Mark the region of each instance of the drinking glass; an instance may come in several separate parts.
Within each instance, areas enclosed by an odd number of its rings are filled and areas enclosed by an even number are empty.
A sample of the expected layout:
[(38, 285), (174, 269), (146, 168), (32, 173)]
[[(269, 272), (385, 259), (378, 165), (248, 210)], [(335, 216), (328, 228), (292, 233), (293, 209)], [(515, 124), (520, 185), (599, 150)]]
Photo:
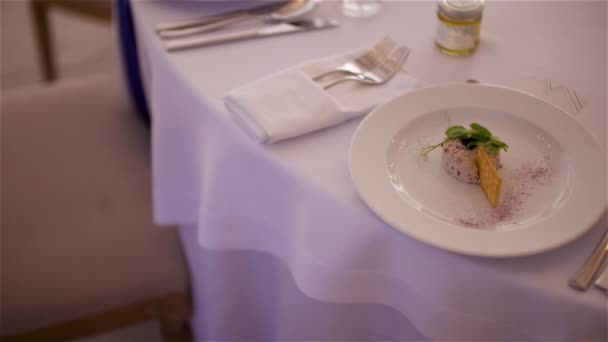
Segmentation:
[(368, 17), (374, 15), (380, 11), (381, 7), (381, 0), (342, 0), (342, 10), (343, 14), (347, 16), (359, 18), (364, 17)]

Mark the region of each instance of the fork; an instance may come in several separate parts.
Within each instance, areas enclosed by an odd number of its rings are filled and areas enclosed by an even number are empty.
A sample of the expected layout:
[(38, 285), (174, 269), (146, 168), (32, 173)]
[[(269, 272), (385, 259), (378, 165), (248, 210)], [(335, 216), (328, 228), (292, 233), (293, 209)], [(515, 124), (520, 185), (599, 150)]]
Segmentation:
[(393, 77), (401, 68), (409, 55), (410, 51), (406, 46), (400, 46), (392, 51), (384, 61), (383, 61), (377, 66), (373, 68), (354, 75), (349, 75), (323, 86), (323, 89), (327, 89), (343, 82), (350, 81), (357, 81), (371, 85), (380, 85), (385, 83)]
[(353, 60), (345, 62), (344, 64), (334, 69), (322, 73), (312, 78), (315, 82), (326, 76), (337, 72), (349, 74), (359, 74), (366, 70), (372, 69), (381, 63), (397, 45), (395, 41), (389, 36), (385, 36), (362, 54)]

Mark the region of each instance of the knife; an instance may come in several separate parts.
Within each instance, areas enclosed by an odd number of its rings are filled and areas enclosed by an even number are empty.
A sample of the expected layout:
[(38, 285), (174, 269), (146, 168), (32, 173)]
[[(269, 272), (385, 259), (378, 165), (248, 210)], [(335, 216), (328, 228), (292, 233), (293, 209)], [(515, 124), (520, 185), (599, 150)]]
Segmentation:
[(570, 279), (569, 284), (572, 287), (580, 291), (586, 291), (591, 284), (595, 276), (602, 264), (608, 254), (608, 231), (603, 237), (603, 238), (596, 247), (585, 263), (577, 273), (577, 274)]
[(228, 12), (225, 12), (220, 14), (207, 16), (184, 20), (178, 22), (161, 24), (156, 27), (156, 31), (159, 33), (164, 32), (177, 31), (207, 24), (232, 17), (237, 16), (246, 15), (244, 14), (253, 15), (270, 13), (273, 11), (286, 4), (284, 1), (274, 1), (268, 5), (268, 3), (248, 9), (239, 9)]
[(604, 270), (596, 280), (594, 284), (597, 288), (602, 290), (608, 294), (608, 268), (607, 266)]
[(236, 41), (248, 39), (259, 38), (290, 33), (302, 32), (320, 29), (338, 27), (338, 21), (321, 18), (315, 18), (308, 20), (302, 20), (289, 23), (283, 23), (272, 25), (258, 29), (247, 30), (210, 36), (200, 37), (193, 37), (185, 39), (169, 41), (165, 42), (165, 48), (169, 51), (174, 51)]

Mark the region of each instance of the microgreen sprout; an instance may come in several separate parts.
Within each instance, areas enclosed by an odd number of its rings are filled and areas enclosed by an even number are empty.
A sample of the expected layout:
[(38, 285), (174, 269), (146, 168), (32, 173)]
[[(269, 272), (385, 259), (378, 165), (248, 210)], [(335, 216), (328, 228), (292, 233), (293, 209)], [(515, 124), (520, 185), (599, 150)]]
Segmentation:
[(441, 143), (433, 145), (422, 145), (418, 155), (423, 159), (427, 159), (430, 152), (451, 140), (460, 139), (467, 149), (472, 149), (478, 146), (482, 146), (492, 152), (497, 152), (501, 149), (507, 151), (509, 146), (499, 138), (495, 136), (486, 128), (477, 123), (472, 123), (469, 130), (463, 126), (457, 125), (450, 126), (445, 132), (446, 138)]

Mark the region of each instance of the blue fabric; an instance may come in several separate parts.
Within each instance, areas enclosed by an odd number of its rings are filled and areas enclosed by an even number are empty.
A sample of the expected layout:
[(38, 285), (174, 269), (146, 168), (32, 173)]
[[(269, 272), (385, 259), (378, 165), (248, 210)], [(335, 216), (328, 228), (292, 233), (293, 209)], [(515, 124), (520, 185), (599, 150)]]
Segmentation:
[(124, 75), (126, 79), (130, 94), (140, 117), (144, 120), (145, 123), (150, 124), (150, 116), (143, 86), (137, 50), (137, 45), (130, 0), (117, 0), (116, 7), (117, 22), (119, 33), (119, 39)]

